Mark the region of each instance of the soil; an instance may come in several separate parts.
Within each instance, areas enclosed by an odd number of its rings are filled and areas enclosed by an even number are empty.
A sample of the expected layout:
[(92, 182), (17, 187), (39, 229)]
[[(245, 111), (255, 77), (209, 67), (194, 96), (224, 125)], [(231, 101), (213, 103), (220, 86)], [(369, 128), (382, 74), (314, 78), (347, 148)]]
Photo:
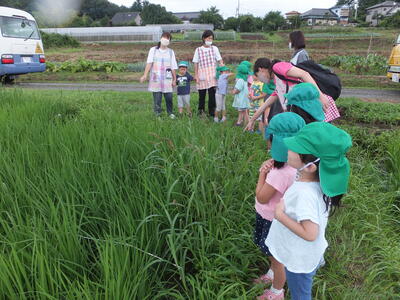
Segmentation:
[[(154, 44), (144, 43), (142, 44), (82, 44), (81, 48), (74, 52), (68, 52), (62, 50), (50, 49), (46, 54), (48, 61), (61, 62), (68, 60), (75, 60), (81, 57), (99, 61), (114, 61), (128, 63), (142, 62), (146, 60), (149, 48)], [(283, 60), (289, 60), (293, 52), (287, 48), (287, 41), (276, 43), (265, 41), (220, 41), (215, 43), (219, 48), (226, 63), (237, 63), (243, 60), (254, 60), (259, 57), (277, 58)], [(354, 39), (334, 40), (333, 42), (321, 40), (312, 40), (307, 43), (307, 49), (313, 59), (317, 61), (329, 55), (348, 55), (350, 50), (352, 55), (365, 55), (368, 53), (374, 53), (388, 57), (392, 48), (389, 40), (383, 38), (374, 40), (369, 49), (369, 39)], [(171, 46), (174, 50), (178, 60), (186, 60), (191, 61), (195, 49), (200, 46), (200, 42), (180, 41), (174, 41)]]

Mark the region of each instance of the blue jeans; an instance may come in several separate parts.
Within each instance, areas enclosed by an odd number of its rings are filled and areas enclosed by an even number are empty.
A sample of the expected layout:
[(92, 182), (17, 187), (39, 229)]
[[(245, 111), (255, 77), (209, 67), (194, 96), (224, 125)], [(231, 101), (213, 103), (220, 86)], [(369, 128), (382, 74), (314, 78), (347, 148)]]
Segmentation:
[(310, 273), (293, 273), (289, 271), (285, 268), (287, 282), (290, 292), (292, 300), (312, 300), (312, 290), (313, 278), (317, 271), (318, 267)]
[(168, 115), (172, 114), (173, 108), (173, 97), (172, 93), (153, 92), (154, 107), (154, 111), (157, 116), (161, 114), (162, 110), (161, 104), (162, 102), (162, 96), (164, 95), (165, 100), (166, 104), (167, 112)]

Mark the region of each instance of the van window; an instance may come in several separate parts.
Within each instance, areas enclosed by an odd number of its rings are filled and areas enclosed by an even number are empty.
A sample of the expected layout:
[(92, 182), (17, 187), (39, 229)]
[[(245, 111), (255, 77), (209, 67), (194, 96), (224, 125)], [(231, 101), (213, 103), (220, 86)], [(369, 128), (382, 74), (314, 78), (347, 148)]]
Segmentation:
[(400, 44), (400, 34), (397, 39), (397, 44)]
[(12, 17), (8, 17), (0, 16), (0, 26), (3, 37), (16, 38), (30, 39), (34, 39), (39, 40), (40, 36), (35, 22), (30, 20), (19, 18)]

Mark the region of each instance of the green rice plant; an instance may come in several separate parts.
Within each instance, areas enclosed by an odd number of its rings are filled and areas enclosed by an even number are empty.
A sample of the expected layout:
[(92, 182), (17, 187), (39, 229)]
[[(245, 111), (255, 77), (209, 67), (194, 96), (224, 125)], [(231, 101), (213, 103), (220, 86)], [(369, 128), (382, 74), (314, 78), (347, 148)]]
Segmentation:
[[(13, 299), (253, 299), (262, 292), (262, 287), (253, 285), (252, 280), (268, 269), (267, 259), (252, 242), (254, 214), (254, 190), (259, 166), (268, 156), (263, 139), (258, 136), (245, 133), (230, 124), (215, 124), (200, 118), (160, 119), (153, 117), (151, 93), (139, 93), (60, 91), (28, 91), (16, 89), (0, 89), (0, 148), (2, 155), (0, 162), (0, 298)], [(397, 190), (389, 184), (392, 173), (365, 143), (357, 142), (368, 135), (355, 122), (341, 125), (353, 135), (356, 142), (349, 154), (352, 167), (349, 193), (344, 199), (344, 206), (330, 219), (327, 236), (330, 245), (326, 257), (327, 265), (317, 272), (313, 295), (318, 299), (391, 299), (400, 297), (399, 250), (399, 239), (395, 232), (398, 225)], [(388, 148), (382, 135), (369, 135), (369, 140), (383, 154)], [(228, 117), (233, 120), (235, 111), (228, 106)], [(191, 105), (196, 106), (196, 96)]]
[(374, 125), (400, 125), (400, 106), (395, 103), (374, 103), (366, 102), (353, 98), (341, 98), (337, 100), (337, 104), (343, 115), (343, 119), (344, 119), (353, 123), (362, 123)]
[(399, 191), (400, 189), (400, 133), (399, 133), (394, 137), (388, 141), (387, 158), (387, 167), (390, 171), (391, 175), (391, 181), (397, 191)]

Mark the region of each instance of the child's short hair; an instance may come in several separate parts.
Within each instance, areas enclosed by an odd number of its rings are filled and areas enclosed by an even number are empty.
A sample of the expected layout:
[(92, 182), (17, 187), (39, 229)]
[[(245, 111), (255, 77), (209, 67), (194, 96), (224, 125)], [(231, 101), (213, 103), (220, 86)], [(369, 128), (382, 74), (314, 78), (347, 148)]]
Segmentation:
[[(285, 162), (282, 162), (274, 160), (274, 168), (279, 169), (283, 168), (285, 166)], [(273, 135), (271, 134), (269, 139), (272, 145), (273, 138)]]
[(301, 108), (296, 105), (289, 104), (291, 105), (287, 105), (287, 111), (296, 113), (297, 114), (304, 119), (305, 123), (307, 124), (318, 121), (314, 118), (307, 112)]
[[(329, 208), (333, 208), (331, 212), (331, 215), (335, 212), (336, 208), (340, 207), (341, 205), (341, 200), (344, 195), (343, 194), (331, 197), (327, 196), (328, 195), (323, 194), (323, 198), (326, 206), (326, 210), (329, 210)], [(318, 158), (311, 154), (299, 154), (300, 158), (301, 161), (305, 164), (312, 162), (316, 165), (317, 169), (316, 173), (319, 178), (319, 165), (320, 161), (315, 162)]]

